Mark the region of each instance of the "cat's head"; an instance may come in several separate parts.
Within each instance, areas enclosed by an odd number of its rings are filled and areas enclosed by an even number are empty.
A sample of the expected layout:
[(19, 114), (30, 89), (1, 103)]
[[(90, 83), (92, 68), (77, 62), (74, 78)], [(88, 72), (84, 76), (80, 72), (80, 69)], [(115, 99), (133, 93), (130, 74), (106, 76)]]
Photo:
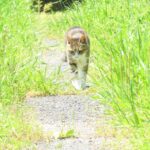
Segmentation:
[(71, 37), (67, 37), (67, 49), (69, 52), (70, 53), (73, 55), (78, 54), (78, 55), (83, 54), (87, 49), (88, 51), (88, 47), (89, 45), (88, 40), (86, 36), (82, 34), (83, 35), (79, 34), (77, 34)]

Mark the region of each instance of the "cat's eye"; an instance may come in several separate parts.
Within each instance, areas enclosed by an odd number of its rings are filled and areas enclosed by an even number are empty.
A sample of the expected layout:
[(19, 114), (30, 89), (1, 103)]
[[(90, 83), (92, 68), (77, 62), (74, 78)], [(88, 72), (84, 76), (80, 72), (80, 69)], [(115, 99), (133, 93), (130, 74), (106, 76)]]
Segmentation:
[(83, 54), (84, 51), (79, 51), (79, 54)]
[(72, 55), (74, 55), (76, 53), (73, 51), (68, 52)]

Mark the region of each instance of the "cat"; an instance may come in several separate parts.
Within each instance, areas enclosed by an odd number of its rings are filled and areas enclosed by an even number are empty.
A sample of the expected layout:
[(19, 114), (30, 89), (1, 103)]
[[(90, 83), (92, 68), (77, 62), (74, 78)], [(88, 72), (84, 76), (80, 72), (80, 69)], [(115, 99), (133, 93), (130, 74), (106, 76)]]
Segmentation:
[(87, 87), (86, 84), (86, 78), (88, 70), (89, 61), (90, 49), (90, 42), (89, 38), (87, 34), (81, 27), (76, 26), (71, 28), (66, 32), (65, 39), (65, 59), (68, 63), (70, 67), (70, 70), (73, 74), (72, 84), (77, 90), (84, 89)]

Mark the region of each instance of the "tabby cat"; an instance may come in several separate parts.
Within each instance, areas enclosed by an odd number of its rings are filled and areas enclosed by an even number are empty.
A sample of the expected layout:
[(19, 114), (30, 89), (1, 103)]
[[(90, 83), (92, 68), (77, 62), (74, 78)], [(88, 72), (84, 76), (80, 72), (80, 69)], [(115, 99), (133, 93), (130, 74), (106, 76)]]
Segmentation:
[(70, 67), (71, 73), (72, 71), (74, 78), (73, 76), (72, 82), (73, 86), (77, 89), (79, 90), (81, 89), (85, 89), (86, 87), (86, 79), (88, 68), (89, 61), (90, 47), (90, 42), (89, 38), (87, 34), (82, 28), (78, 27), (71, 27), (67, 32), (65, 36), (65, 43), (66, 49), (65, 53), (66, 55), (66, 59)]

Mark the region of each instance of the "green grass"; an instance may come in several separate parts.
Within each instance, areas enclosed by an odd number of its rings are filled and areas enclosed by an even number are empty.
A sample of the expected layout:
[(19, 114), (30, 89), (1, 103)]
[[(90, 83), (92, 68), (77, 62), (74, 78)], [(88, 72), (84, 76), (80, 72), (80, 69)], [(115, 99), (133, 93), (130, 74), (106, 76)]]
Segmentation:
[(76, 136), (75, 130), (73, 129), (69, 129), (71, 130), (65, 131), (62, 130), (59, 134), (58, 138), (60, 139), (71, 138), (75, 138)]
[[(146, 150), (149, 146), (149, 137), (148, 133), (150, 132), (149, 125), (150, 107), (149, 103), (150, 79), (150, 43), (149, 45), (150, 37), (150, 12), (149, 8), (150, 2), (147, 0), (103, 0), (99, 1), (93, 0), (86, 0), (81, 4), (75, 3), (73, 8), (69, 8), (65, 11), (52, 14), (44, 19), (48, 19), (42, 23), (40, 19), (38, 20), (30, 9), (30, 3), (25, 0), (16, 0), (12, 1), (6, 0), (1, 0), (0, 3), (0, 74), (0, 149), (20, 149), (41, 138), (42, 135), (34, 122), (34, 118), (31, 119), (30, 110), (18, 107), (17, 103), (21, 102), (28, 96), (64, 93), (61, 88), (62, 88), (56, 80), (60, 77), (55, 73), (48, 79), (45, 78), (46, 72), (46, 68), (38, 69), (41, 63), (38, 59), (38, 51), (42, 49), (41, 42), (41, 32), (37, 31), (42, 28), (46, 28), (44, 34), (48, 31), (51, 35), (59, 38), (63, 38), (66, 31), (70, 26), (80, 25), (82, 27), (88, 32), (91, 40), (91, 60), (89, 74), (90, 80), (93, 86), (91, 91), (95, 93), (95, 98), (98, 99), (105, 104), (109, 105), (113, 108), (110, 113), (115, 116), (115, 123), (124, 126), (128, 124), (131, 129), (131, 134), (130, 139), (136, 149), (141, 149)], [(44, 25), (49, 21), (49, 29)], [(66, 94), (70, 93), (69, 89), (66, 93)], [(29, 115), (25, 113), (29, 111)], [(27, 115), (29, 118), (25, 119)]]
[[(8, 107), (4, 107), (0, 106), (0, 150), (5, 150), (3, 149), (10, 150), (19, 150), (26, 147), (30, 146), (35, 142), (43, 138), (44, 136), (39, 126), (34, 120), (34, 116), (32, 111), (24, 106), (20, 105), (12, 105)], [(32, 112), (32, 116), (31, 114)]]
[[(1, 16), (0, 31), (1, 31), (0, 38), (0, 91), (0, 95), (1, 103), (5, 104), (9, 104), (14, 102), (21, 101), (21, 99), (24, 99), (26, 92), (32, 90), (39, 90), (44, 92), (48, 92), (49, 87), (53, 84), (51, 78), (46, 81), (45, 76), (45, 68), (39, 70), (39, 66), (41, 62), (39, 61), (38, 56), (39, 49), (41, 44), (39, 40), (40, 37), (38, 31), (35, 30), (36, 23), (38, 23), (34, 16), (31, 12), (29, 2), (16, 0), (12, 2), (10, 1), (1, 1), (1, 5), (0, 5), (2, 9), (0, 9)], [(53, 90), (50, 91), (53, 93)]]
[[(21, 107), (23, 106), (18, 107), (18, 103), (22, 102), (28, 94), (34, 91), (37, 95), (52, 94), (56, 94), (57, 85), (58, 84), (54, 85), (53, 80), (56, 76), (52, 76), (49, 78), (45, 79), (45, 67), (39, 69), (39, 65), (42, 63), (38, 59), (38, 53), (41, 47), (40, 40), (41, 36), (37, 30), (38, 19), (36, 21), (35, 15), (31, 12), (30, 7), (30, 2), (25, 0), (15, 0), (11, 1), (7, 0), (1, 0), (0, 3), (0, 149), (20, 149), (32, 143), (36, 140), (38, 140), (41, 136), (38, 126), (35, 122), (31, 111), (25, 109)], [(29, 112), (26, 117), (26, 111)], [(17, 107), (16, 109), (14, 111), (14, 107)]]
[(124, 125), (128, 124), (138, 130), (141, 136), (143, 146), (139, 147), (145, 150), (148, 146), (148, 142), (145, 142), (147, 137), (146, 137), (143, 129), (146, 127), (148, 131), (150, 110), (149, 100), (150, 82), (150, 12), (149, 8), (150, 2), (147, 0), (119, 0), (115, 1), (111, 0), (103, 0), (99, 1), (93, 0), (86, 0), (81, 4), (76, 4), (71, 8), (62, 13), (55, 13), (49, 16), (49, 29), (51, 34), (57, 37), (63, 38), (66, 31), (69, 27), (78, 25), (84, 28), (89, 34), (91, 41), (91, 61), (89, 73), (91, 81), (96, 91), (94, 97), (105, 104), (109, 105), (113, 108), (111, 112), (112, 115), (116, 116), (116, 122)]

